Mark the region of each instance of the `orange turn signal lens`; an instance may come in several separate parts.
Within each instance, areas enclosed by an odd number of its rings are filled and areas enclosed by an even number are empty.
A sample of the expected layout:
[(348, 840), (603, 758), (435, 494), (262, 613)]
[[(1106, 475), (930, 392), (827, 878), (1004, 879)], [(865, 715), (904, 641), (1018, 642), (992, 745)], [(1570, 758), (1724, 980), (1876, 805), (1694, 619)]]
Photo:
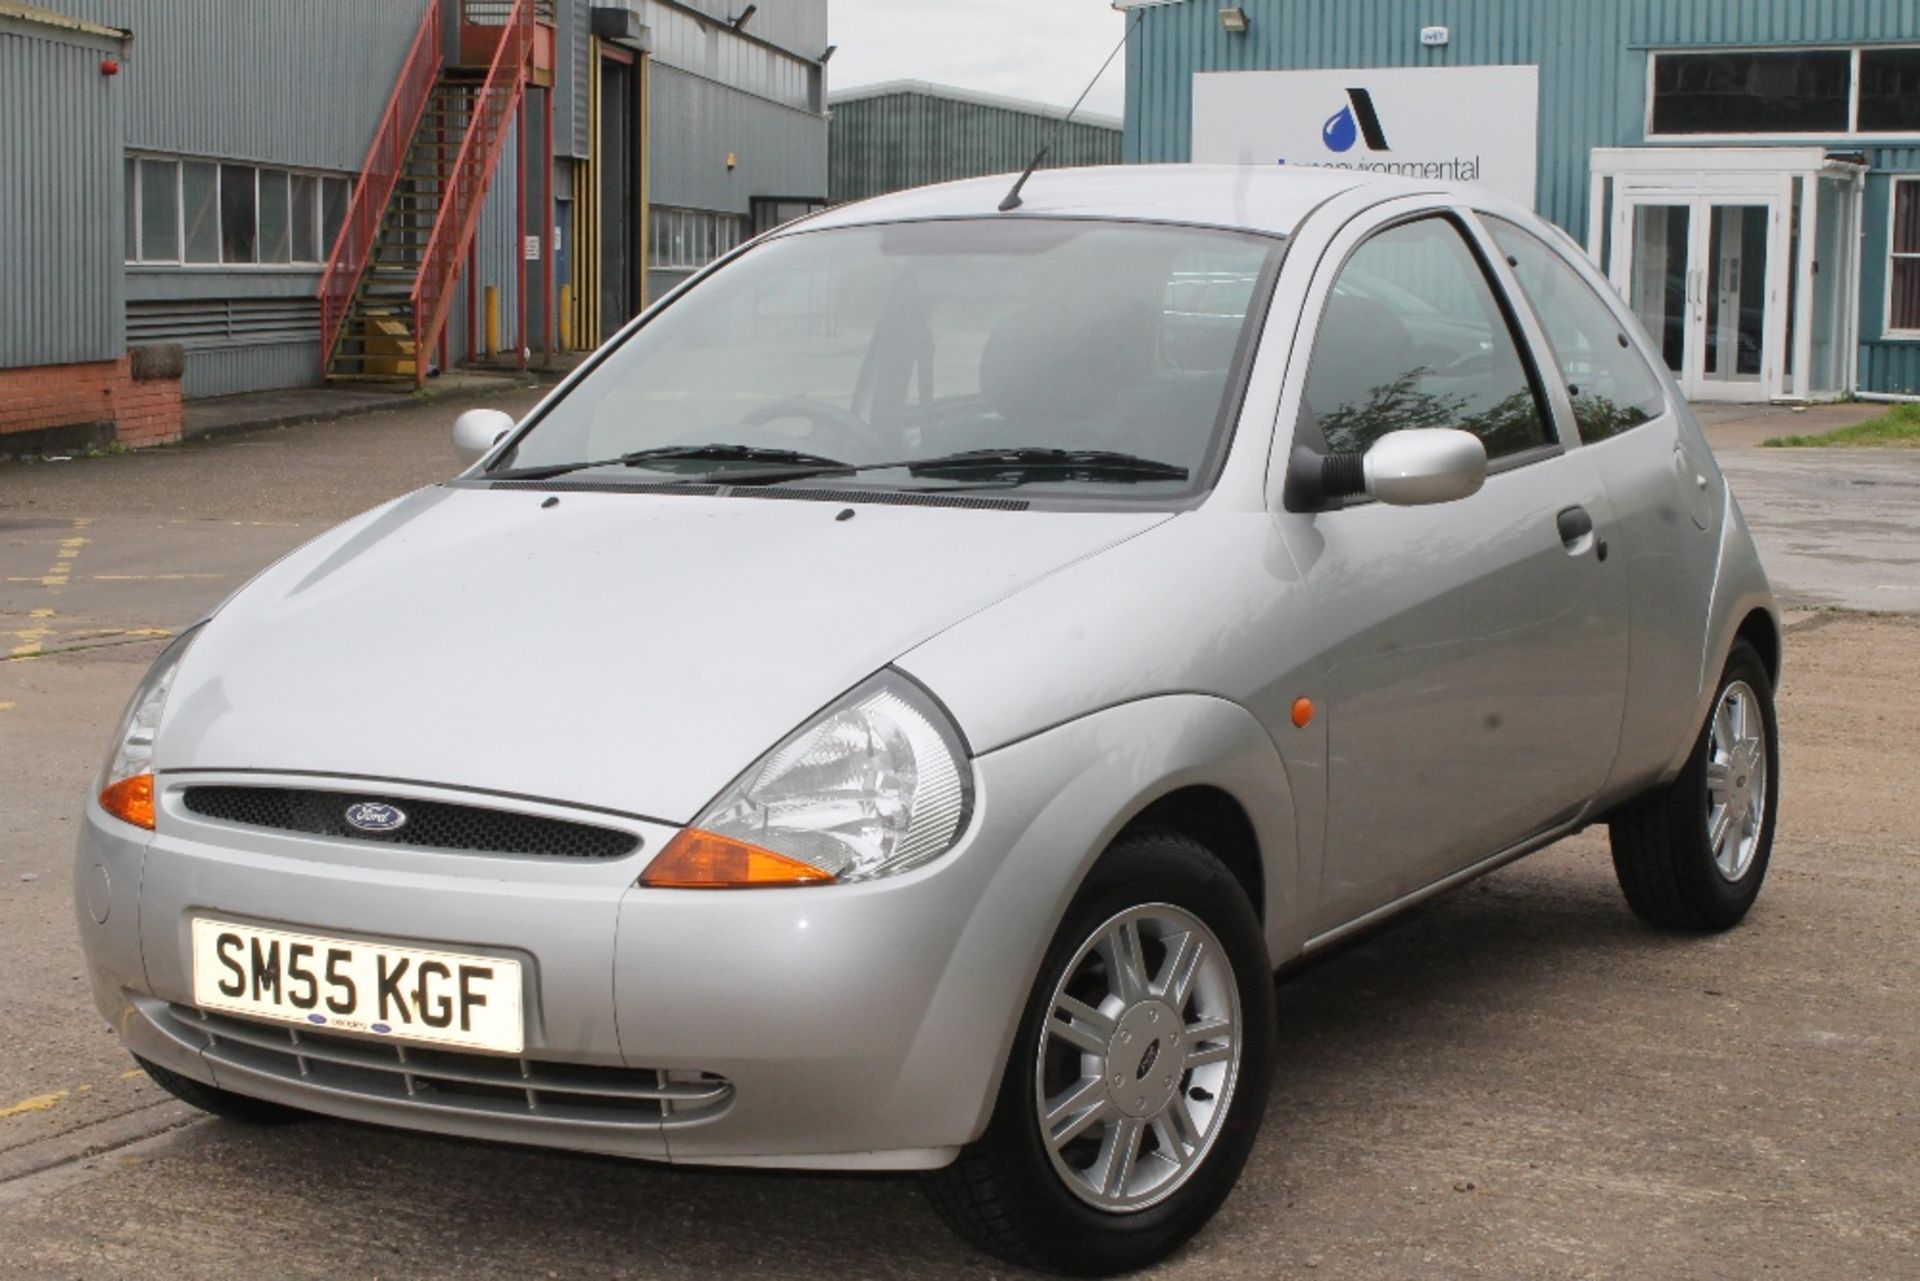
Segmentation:
[(1291, 720), (1294, 726), (1303, 729), (1313, 720), (1315, 713), (1315, 706), (1311, 699), (1303, 697), (1296, 700), (1292, 708)]
[(651, 888), (730, 889), (803, 886), (834, 883), (835, 876), (819, 868), (733, 838), (691, 828), (680, 831), (644, 871), (639, 883)]
[(98, 799), (101, 806), (106, 812), (129, 824), (149, 830), (155, 828), (154, 782), (153, 775), (142, 773), (115, 782), (101, 792)]

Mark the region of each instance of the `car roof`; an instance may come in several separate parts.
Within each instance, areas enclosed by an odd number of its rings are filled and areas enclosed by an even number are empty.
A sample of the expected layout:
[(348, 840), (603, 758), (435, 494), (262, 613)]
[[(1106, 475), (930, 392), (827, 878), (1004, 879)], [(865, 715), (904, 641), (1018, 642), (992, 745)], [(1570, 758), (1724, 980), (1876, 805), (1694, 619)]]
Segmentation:
[[(1192, 224), (1291, 235), (1311, 211), (1334, 196), (1361, 186), (1378, 189), (1379, 199), (1443, 189), (1445, 184), (1421, 183), (1374, 173), (1305, 166), (1177, 165), (1110, 166), (1037, 171), (1025, 186), (1018, 216), (1077, 217)], [(804, 230), (961, 217), (995, 216), (1017, 175), (1007, 174), (908, 190), (830, 209), (799, 224)]]

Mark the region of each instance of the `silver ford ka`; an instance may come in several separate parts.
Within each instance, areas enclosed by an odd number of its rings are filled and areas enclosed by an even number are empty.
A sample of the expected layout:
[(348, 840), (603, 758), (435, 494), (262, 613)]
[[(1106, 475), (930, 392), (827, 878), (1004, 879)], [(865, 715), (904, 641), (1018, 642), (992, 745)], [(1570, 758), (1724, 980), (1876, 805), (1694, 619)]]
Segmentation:
[(454, 427), (472, 469), (343, 524), (263, 573), (165, 651), (135, 696), (87, 815), (77, 859), (78, 919), (99, 1008), (157, 1083), (212, 1113), (259, 1122), (315, 1113), (414, 1129), (683, 1163), (924, 1172), (932, 1201), (968, 1238), (1009, 1259), (1085, 1275), (1125, 1271), (1171, 1252), (1218, 1209), (1247, 1159), (1275, 1082), (1274, 973), (1449, 887), (1601, 821), (1630, 907), (1653, 924), (1703, 932), (1736, 924), (1766, 875), (1777, 799), (1778, 616), (1745, 524), (1656, 347), (1565, 236), (1488, 192), (1328, 171), (1175, 167), (1043, 172), (1003, 211), (1006, 181), (954, 184), (830, 211), (758, 239), (659, 303), (518, 424), (480, 409)]

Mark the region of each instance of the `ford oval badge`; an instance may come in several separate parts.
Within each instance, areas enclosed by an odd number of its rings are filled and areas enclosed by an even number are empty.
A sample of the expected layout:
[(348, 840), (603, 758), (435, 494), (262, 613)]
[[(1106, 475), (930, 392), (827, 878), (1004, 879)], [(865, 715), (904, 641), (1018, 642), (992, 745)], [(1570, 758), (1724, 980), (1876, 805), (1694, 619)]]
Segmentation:
[(380, 802), (367, 801), (354, 804), (346, 809), (344, 816), (346, 823), (360, 831), (379, 834), (395, 832), (404, 827), (408, 820), (406, 813), (395, 806)]

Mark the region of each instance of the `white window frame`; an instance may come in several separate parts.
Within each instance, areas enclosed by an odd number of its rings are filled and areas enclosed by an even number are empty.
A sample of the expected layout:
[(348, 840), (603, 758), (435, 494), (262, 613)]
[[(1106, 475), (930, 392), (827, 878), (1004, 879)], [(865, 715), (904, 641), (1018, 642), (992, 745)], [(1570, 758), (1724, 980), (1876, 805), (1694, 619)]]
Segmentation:
[[(133, 201), (134, 229), (140, 244), (126, 246), (125, 266), (139, 268), (171, 268), (195, 271), (292, 273), (311, 274), (325, 268), (333, 246), (327, 237), (326, 192), (329, 181), (345, 181), (350, 206), (355, 179), (354, 174), (230, 158), (129, 150), (124, 157), (133, 162), (134, 188), (129, 197)], [(255, 190), (254, 211), (256, 256), (262, 247), (260, 235), (260, 175), (269, 169), (286, 176), (288, 183), (288, 235), (292, 236), (293, 218), (292, 179), (298, 176), (313, 178), (313, 218), (319, 258), (311, 259), (292, 258), (287, 262), (187, 262), (184, 252), (187, 231), (184, 202), (184, 171), (188, 162), (212, 165), (214, 182), (213, 197), (221, 254), (225, 245), (221, 198), (224, 166), (243, 165), (253, 169)], [(145, 161), (169, 162), (173, 167), (176, 233), (173, 258), (135, 256), (135, 251), (145, 252), (142, 215), (148, 195), (142, 166)]]
[[(1723, 143), (1828, 140), (1891, 140), (1920, 138), (1920, 129), (1905, 131), (1862, 131), (1859, 127), (1862, 60), (1866, 50), (1920, 50), (1920, 42), (1889, 42), (1864, 44), (1754, 45), (1750, 44), (1661, 46), (1647, 49), (1645, 80), (1646, 84), (1643, 135), (1649, 143)], [(1843, 131), (1702, 133), (1659, 133), (1654, 128), (1658, 58), (1668, 56), (1756, 53), (1815, 53), (1819, 52), (1848, 52), (1850, 56), (1847, 128)]]
[(1920, 251), (1898, 252), (1895, 248), (1895, 238), (1898, 222), (1899, 187), (1910, 184), (1920, 189), (1920, 175), (1893, 176), (1887, 218), (1887, 261), (1882, 316), (1882, 337), (1889, 340), (1902, 341), (1920, 341), (1920, 327), (1898, 328), (1893, 324), (1894, 264), (1901, 260), (1920, 260)]

